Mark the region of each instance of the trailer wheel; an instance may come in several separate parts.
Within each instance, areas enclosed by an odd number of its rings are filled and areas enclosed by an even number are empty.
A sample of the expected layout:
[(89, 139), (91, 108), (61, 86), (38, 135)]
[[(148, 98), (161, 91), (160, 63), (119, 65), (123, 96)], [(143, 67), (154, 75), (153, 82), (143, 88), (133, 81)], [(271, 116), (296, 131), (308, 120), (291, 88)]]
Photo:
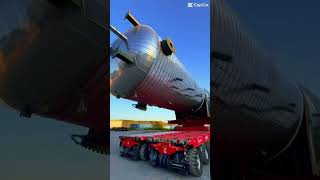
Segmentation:
[(169, 156), (167, 155), (165, 155), (164, 159), (164, 163), (163, 163), (165, 168), (168, 168), (168, 160)]
[(137, 145), (133, 147), (132, 148), (132, 159), (135, 160), (139, 160), (140, 156), (139, 152), (140, 148), (140, 147), (141, 146)]
[(171, 163), (172, 161), (170, 156), (167, 156), (166, 161), (166, 166), (168, 170), (169, 170), (173, 169), (171, 167)]
[(196, 148), (192, 148), (187, 151), (188, 160), (189, 172), (189, 173), (194, 176), (200, 177), (202, 174), (202, 167), (201, 156), (199, 150)]
[(164, 167), (163, 161), (164, 159), (164, 154), (160, 154), (159, 152), (159, 165), (160, 167)]
[(140, 153), (140, 159), (146, 161), (144, 160), (149, 160), (149, 148), (147, 144), (148, 143), (144, 143), (140, 148), (139, 155)]
[(150, 161), (151, 165), (155, 167), (158, 166), (159, 162), (159, 154), (155, 149), (151, 148), (150, 153)]
[(206, 142), (205, 144), (209, 153), (209, 158), (210, 156), (210, 141)]
[(125, 148), (121, 145), (121, 141), (119, 145), (120, 149), (119, 147), (120, 151), (120, 156), (123, 157), (125, 156)]
[(205, 144), (202, 144), (199, 148), (202, 161), (203, 164), (209, 164), (209, 159), (210, 161), (209, 157), (209, 153), (207, 148)]

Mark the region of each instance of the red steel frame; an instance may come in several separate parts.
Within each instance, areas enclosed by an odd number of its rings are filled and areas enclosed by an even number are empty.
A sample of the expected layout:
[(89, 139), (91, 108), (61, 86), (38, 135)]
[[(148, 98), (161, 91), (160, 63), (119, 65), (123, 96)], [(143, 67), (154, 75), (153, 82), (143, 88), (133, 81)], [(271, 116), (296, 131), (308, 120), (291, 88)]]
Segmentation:
[(151, 146), (161, 154), (171, 155), (177, 152), (183, 152), (192, 147), (196, 147), (196, 148), (210, 140), (210, 133), (207, 128), (202, 128), (197, 129), (196, 127), (188, 127), (187, 129), (181, 128), (178, 130), (193, 130), (191, 131), (171, 131), (167, 133), (156, 134), (150, 133), (146, 133), (141, 135), (131, 136), (120, 136), (121, 141), (121, 145), (127, 148), (130, 148), (139, 144), (140, 143), (147, 143)]

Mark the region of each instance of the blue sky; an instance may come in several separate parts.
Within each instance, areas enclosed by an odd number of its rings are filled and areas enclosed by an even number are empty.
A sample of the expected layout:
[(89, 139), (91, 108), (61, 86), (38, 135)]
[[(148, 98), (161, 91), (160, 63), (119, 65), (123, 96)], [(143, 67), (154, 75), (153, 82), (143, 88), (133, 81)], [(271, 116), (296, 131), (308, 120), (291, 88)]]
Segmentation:
[[(116, 27), (119, 31), (124, 32), (133, 26), (129, 22), (124, 20), (124, 17), (129, 9), (140, 23), (149, 25), (163, 38), (169, 36), (173, 41), (177, 50), (177, 56), (201, 87), (210, 90), (210, 7), (198, 8), (187, 8), (187, 2), (205, 2), (209, 4), (210, 0), (199, 0), (195, 1), (179, 0), (175, 1), (169, 0), (154, 1), (150, 0), (141, 0), (137, 1), (127, 0), (111, 0), (110, 19), (112, 25)], [(110, 94), (110, 115), (111, 119), (126, 119), (149, 120), (170, 120), (175, 119), (174, 112), (168, 110), (155, 107), (148, 107), (148, 111), (142, 111), (132, 107), (136, 102), (123, 99), (117, 99)], [(110, 38), (112, 43), (117, 37), (111, 33)]]

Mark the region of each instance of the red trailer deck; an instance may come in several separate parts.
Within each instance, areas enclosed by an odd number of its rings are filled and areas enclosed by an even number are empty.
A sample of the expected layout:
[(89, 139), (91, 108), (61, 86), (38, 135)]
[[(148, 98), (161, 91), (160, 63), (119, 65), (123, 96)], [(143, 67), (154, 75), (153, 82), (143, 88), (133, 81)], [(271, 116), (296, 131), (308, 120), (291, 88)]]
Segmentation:
[(159, 132), (136, 134), (127, 136), (120, 136), (120, 155), (123, 156), (129, 157), (135, 160), (149, 160), (152, 166), (158, 166), (170, 169), (175, 169), (180, 171), (184, 173), (188, 173), (197, 176), (201, 176), (202, 172), (202, 164), (209, 164), (209, 147), (210, 133), (207, 128), (178, 128), (179, 131), (175, 131)]

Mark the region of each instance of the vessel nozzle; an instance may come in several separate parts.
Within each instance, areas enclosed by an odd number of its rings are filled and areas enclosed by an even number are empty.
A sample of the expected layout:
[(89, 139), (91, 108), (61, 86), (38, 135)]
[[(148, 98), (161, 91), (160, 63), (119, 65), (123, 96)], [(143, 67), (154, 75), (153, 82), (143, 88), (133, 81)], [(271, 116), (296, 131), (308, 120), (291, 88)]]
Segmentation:
[(137, 26), (141, 24), (137, 21), (137, 20), (131, 13), (129, 10), (125, 17), (125, 19), (129, 20), (129, 21), (133, 26)]

